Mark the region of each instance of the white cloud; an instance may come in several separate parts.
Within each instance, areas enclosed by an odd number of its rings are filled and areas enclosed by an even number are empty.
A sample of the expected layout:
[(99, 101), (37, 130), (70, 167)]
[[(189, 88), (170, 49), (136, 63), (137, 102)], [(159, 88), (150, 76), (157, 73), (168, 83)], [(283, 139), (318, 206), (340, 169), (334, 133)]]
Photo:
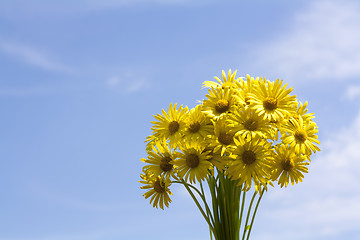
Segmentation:
[(360, 97), (360, 85), (356, 86), (352, 85), (350, 86), (348, 86), (348, 87), (345, 94), (346, 99), (351, 100), (353, 100), (359, 97)]
[(359, 149), (360, 143), (360, 112), (356, 119), (347, 129), (343, 129), (333, 133), (331, 138), (321, 145), (322, 150), (309, 166), (309, 173), (305, 175), (304, 182), (298, 185), (290, 187), (286, 189), (273, 189), (269, 191), (266, 206), (259, 214), (264, 214), (264, 219), (275, 223), (272, 229), (266, 232), (266, 237), (259, 236), (259, 239), (285, 239), (289, 236), (293, 239), (318, 239), (321, 237), (335, 237), (349, 231), (358, 231), (360, 227), (360, 153)]
[(117, 77), (113, 77), (109, 78), (106, 82), (106, 85), (110, 87), (114, 87), (119, 85), (122, 81), (121, 82), (121, 78)]
[(143, 80), (138, 80), (133, 82), (127, 87), (126, 91), (129, 93), (133, 93), (138, 92), (147, 87), (148, 83), (147, 81)]
[(118, 89), (122, 89), (120, 90), (126, 93), (135, 93), (147, 88), (149, 85), (149, 81), (143, 78), (138, 78), (133, 72), (129, 71), (127, 73), (123, 74), (122, 73), (122, 77), (115, 76), (111, 77), (105, 81), (105, 86), (106, 84), (109, 88)]
[(71, 68), (55, 61), (50, 57), (46, 54), (38, 50), (23, 44), (11, 42), (0, 40), (0, 51), (19, 61), (50, 71), (63, 72), (67, 73), (72, 72)]
[(290, 31), (279, 35), (274, 39), (269, 39), (269, 44), (257, 50), (257, 54), (260, 60), (256, 64), (271, 69), (276, 72), (281, 72), (287, 75), (288, 78), (298, 78), (311, 80), (318, 79), (326, 80), (335, 78), (341, 81), (351, 77), (360, 76), (360, 14), (360, 3), (356, 1), (343, 1), (335, 0), (327, 1), (312, 1), (307, 9), (295, 16), (290, 25)]

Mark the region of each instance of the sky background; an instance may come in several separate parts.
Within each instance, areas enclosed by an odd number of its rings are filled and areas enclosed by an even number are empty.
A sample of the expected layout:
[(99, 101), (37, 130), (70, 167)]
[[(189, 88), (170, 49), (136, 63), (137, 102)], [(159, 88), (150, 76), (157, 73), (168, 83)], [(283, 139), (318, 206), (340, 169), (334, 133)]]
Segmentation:
[(62, 240), (175, 239), (204, 240), (209, 239), (208, 227), (191, 199), (180, 186), (174, 186), (171, 206), (164, 211), (153, 209), (143, 197), (138, 180), (143, 165), (139, 158), (146, 157), (144, 140), (150, 133), (150, 121), (172, 102), (194, 107), (206, 94), (206, 90), (201, 90), (202, 82), (220, 75), (222, 70), (238, 70), (237, 76), (264, 76), (270, 80), (283, 79), (292, 87), (299, 100), (309, 102), (309, 111), (315, 113), (322, 151), (314, 156), (303, 183), (286, 189), (272, 188), (264, 196), (255, 221), (251, 238), (259, 240), (316, 240), (360, 239), (360, 4), (357, 0), (303, 1), (267, 1), (115, 0), (43, 1), (0, 0), (0, 240)]

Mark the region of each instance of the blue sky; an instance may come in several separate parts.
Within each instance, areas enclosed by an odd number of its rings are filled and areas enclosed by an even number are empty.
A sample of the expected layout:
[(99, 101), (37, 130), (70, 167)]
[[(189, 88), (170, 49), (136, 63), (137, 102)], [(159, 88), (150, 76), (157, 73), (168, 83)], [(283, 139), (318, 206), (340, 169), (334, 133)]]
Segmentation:
[(206, 91), (201, 89), (202, 82), (220, 74), (221, 70), (238, 69), (238, 76), (264, 76), (272, 80), (279, 78), (289, 83), (300, 100), (309, 102), (309, 111), (314, 112), (319, 126), (322, 152), (314, 157), (303, 183), (287, 189), (273, 188), (265, 195), (257, 216), (252, 237), (259, 240), (308, 239), (360, 239), (360, 153), (358, 149), (360, 144), (360, 5), (356, 0), (336, 1), (250, 1), (122, 0), (40, 1), (2, 0), (0, 4), (0, 190), (0, 240), (104, 240), (127, 239), (185, 239), (196, 240), (209, 239), (208, 230), (195, 205), (180, 186), (174, 186), (171, 207), (164, 211), (153, 209), (143, 197), (138, 181), (142, 164), (139, 159), (145, 156), (145, 146), (143, 142), (150, 133), (150, 122), (154, 115), (174, 102), (192, 107), (205, 96)]

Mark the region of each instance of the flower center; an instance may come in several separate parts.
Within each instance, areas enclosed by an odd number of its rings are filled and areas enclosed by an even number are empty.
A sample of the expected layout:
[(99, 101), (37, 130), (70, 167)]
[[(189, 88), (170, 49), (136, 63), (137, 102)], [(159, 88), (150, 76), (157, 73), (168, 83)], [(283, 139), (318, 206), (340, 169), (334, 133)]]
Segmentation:
[(258, 122), (252, 119), (248, 119), (248, 120), (244, 122), (244, 125), (245, 129), (250, 130), (248, 131), (253, 131), (257, 130), (258, 124), (256, 123)]
[(290, 158), (288, 158), (284, 159), (281, 163), (281, 167), (282, 165), (283, 170), (287, 171), (291, 171), (294, 167), (294, 166)]
[(277, 104), (278, 104), (276, 99), (273, 97), (267, 97), (263, 102), (263, 106), (265, 110), (271, 110), (271, 111), (277, 108)]
[(301, 129), (300, 130), (296, 130), (294, 136), (296, 140), (300, 142), (304, 142), (307, 138), (307, 135), (305, 131)]
[(229, 134), (225, 132), (221, 132), (218, 137), (218, 141), (223, 144), (226, 145), (228, 145), (232, 143), (233, 141), (233, 135)]
[(171, 135), (172, 135), (178, 131), (179, 127), (179, 123), (177, 121), (173, 121), (169, 123), (168, 128), (169, 131)]
[(215, 105), (215, 108), (218, 113), (223, 113), (229, 110), (230, 107), (229, 104), (228, 100), (224, 99), (221, 99), (217, 101)]
[(242, 160), (244, 164), (249, 165), (250, 165), (256, 161), (256, 154), (251, 150), (245, 150), (242, 154)]
[(200, 160), (199, 162), (199, 157), (195, 154), (190, 154), (186, 156), (186, 163), (189, 168), (196, 168), (199, 164)]
[(157, 193), (161, 193), (165, 192), (165, 188), (164, 188), (159, 180), (157, 180), (154, 184), (154, 189)]
[(199, 131), (200, 127), (200, 123), (199, 122), (195, 122), (190, 124), (188, 129), (191, 133), (195, 133)]
[(163, 157), (160, 162), (160, 169), (165, 172), (172, 170), (173, 166), (173, 165), (169, 163), (172, 159), (169, 157)]
[(246, 105), (250, 105), (251, 102), (249, 101), (251, 98), (247, 96), (244, 98), (244, 100), (246, 104)]

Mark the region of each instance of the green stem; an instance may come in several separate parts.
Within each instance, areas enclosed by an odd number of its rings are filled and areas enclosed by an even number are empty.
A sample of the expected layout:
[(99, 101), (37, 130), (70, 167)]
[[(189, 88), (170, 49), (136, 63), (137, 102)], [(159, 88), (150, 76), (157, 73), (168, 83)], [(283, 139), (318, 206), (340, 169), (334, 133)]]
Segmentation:
[(192, 185), (188, 185), (183, 179), (181, 181), (191, 196), (195, 202), (197, 206), (204, 218), (207, 222), (212, 232), (213, 230), (214, 232), (214, 229), (209, 219), (205, 213), (197, 199), (189, 187), (190, 186)]
[[(204, 203), (206, 207), (207, 213), (207, 215), (208, 219), (210, 215), (211, 217), (211, 218), (213, 226), (214, 226), (214, 220), (211, 214), (211, 212), (209, 208), (206, 203), (207, 203), (206, 200), (205, 194), (202, 184), (201, 180), (200, 183), (200, 187), (203, 198)], [(209, 225), (210, 236), (211, 240), (212, 240), (212, 232), (210, 227)]]
[[(188, 185), (187, 186), (192, 188), (196, 191), (203, 201), (205, 207), (207, 212), (207, 215), (210, 216), (210, 220), (212, 221), (212, 224), (214, 224), (214, 219), (212, 215), (209, 207), (206, 201), (205, 195), (204, 194), (202, 189), (202, 193), (195, 187), (190, 184), (186, 183), (183, 179), (180, 181), (172, 181), (172, 183), (179, 183), (184, 185)], [(202, 185), (201, 186), (202, 188)]]
[(255, 197), (257, 193), (256, 191), (255, 191), (252, 198), (249, 206), (247, 215), (246, 220), (244, 227), (243, 235), (242, 240), (246, 239), (245, 238), (247, 227), (248, 221), (250, 214), (253, 202)]
[(248, 240), (250, 236), (251, 231), (255, 217), (258, 207), (264, 193), (265, 189), (265, 187), (264, 187), (259, 197), (255, 208), (254, 211), (251, 222), (248, 234), (246, 239)]
[(213, 213), (214, 219), (214, 236), (216, 240), (220, 240), (221, 226), (219, 215), (218, 202), (216, 192), (217, 194), (216, 187), (216, 180), (213, 175), (206, 180), (208, 181), (209, 189), (211, 194), (212, 202)]
[(243, 190), (243, 195), (241, 207), (240, 216), (240, 222), (239, 231), (240, 233), (242, 219), (244, 207), (245, 201), (246, 192), (244, 191)]

